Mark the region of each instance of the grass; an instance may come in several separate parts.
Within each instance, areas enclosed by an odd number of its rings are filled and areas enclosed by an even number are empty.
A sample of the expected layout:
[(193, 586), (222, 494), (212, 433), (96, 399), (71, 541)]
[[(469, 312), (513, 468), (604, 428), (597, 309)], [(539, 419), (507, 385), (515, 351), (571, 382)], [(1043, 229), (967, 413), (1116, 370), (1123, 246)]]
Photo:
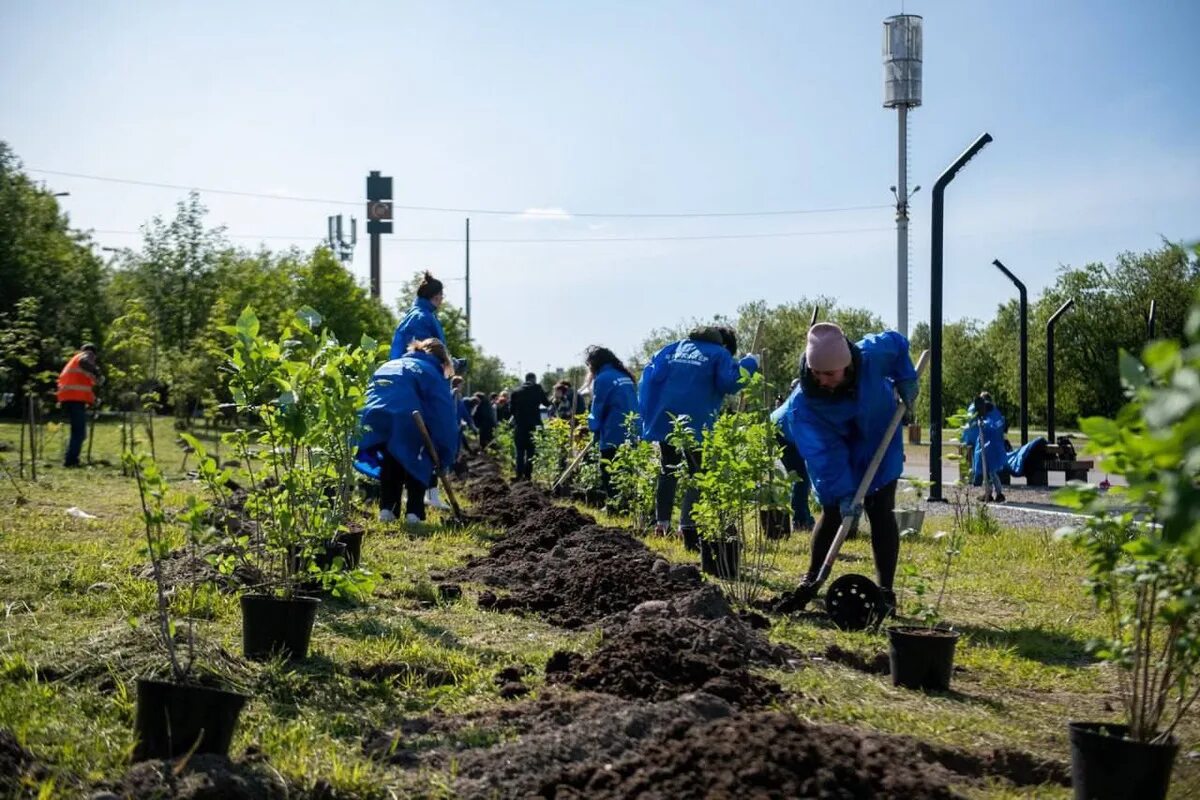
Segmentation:
[[(323, 779), (341, 796), (370, 798), (401, 794), (412, 776), (364, 755), (363, 736), (394, 729), (401, 718), (437, 710), (452, 715), (502, 706), (493, 675), (509, 664), (529, 664), (537, 670), (527, 681), (537, 690), (544, 661), (556, 649), (588, 650), (597, 643), (594, 633), (565, 631), (534, 619), (478, 611), (469, 586), (464, 600), (439, 604), (429, 575), (485, 550), (495, 531), (429, 526), (413, 536), (370, 522), (362, 562), (382, 578), (374, 595), (365, 603), (325, 603), (318, 615), (311, 658), (298, 665), (242, 663), (240, 653), (240, 623), (236, 595), (213, 595), (201, 631), (211, 667), (252, 693), (234, 743), (234, 753), (257, 747), (285, 777), (308, 789)], [(76, 797), (80, 784), (116, 779), (128, 768), (136, 677), (165, 668), (146, 621), (153, 607), (153, 587), (133, 574), (143, 563), (135, 486), (120, 474), (118, 426), (100, 424), (92, 458), (110, 465), (68, 472), (48, 461), (35, 484), (19, 480), (23, 504), (9, 481), (0, 482), (0, 725), (58, 771), (46, 797)], [(1044, 531), (1002, 529), (969, 538), (949, 582), (942, 616), (962, 631), (952, 693), (929, 695), (894, 688), (888, 676), (868, 673), (823, 657), (832, 644), (870, 660), (888, 647), (882, 634), (842, 632), (814, 619), (778, 620), (769, 635), (811, 658), (801, 669), (770, 672), (790, 693), (780, 701), (802, 717), (912, 735), (943, 744), (975, 748), (1011, 747), (1066, 761), (1068, 719), (1116, 719), (1113, 675), (1089, 658), (1084, 644), (1102, 629), (1081, 584), (1082, 556)], [(807, 536), (787, 539), (762, 579), (771, 593), (792, 588), (808, 564)], [(937, 574), (944, 547), (930, 535), (949, 521), (931, 516), (923, 536), (904, 540), (901, 559), (930, 580)], [(1181, 798), (1200, 794), (1200, 763), (1185, 754), (1200, 748), (1200, 724), (1193, 720), (1182, 732), (1172, 796)], [(177, 502), (196, 487), (183, 479), (170, 421), (160, 420), (156, 431), (161, 463), (177, 481)], [(872, 574), (869, 540), (864, 536), (848, 542), (837, 570)], [(1025, 791), (999, 785), (970, 788), (974, 797), (1068, 797), (1069, 790), (1042, 787)], [(648, 537), (645, 543), (674, 561), (694, 560), (675, 539)], [(452, 735), (465, 746), (489, 744), (504, 732), (467, 728)], [(16, 443), (16, 425), (0, 422), (0, 442)], [(448, 775), (428, 775), (428, 792), (445, 789)], [(97, 517), (88, 521), (65, 513), (74, 505)], [(600, 515), (601, 521), (625, 525), (628, 521)], [(16, 454), (4, 453), (11, 468)]]

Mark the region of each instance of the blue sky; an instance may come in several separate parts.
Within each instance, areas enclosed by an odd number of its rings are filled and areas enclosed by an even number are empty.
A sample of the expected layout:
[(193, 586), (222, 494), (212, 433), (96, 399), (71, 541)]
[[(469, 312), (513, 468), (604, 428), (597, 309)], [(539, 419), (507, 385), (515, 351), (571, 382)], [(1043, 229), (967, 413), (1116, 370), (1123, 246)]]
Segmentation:
[[(790, 232), (807, 235), (771, 238), (518, 244), (477, 241), (472, 250), (474, 331), (481, 343), (516, 369), (572, 364), (592, 342), (630, 353), (652, 327), (733, 310), (740, 302), (828, 294), (895, 320), (895, 240), (892, 209), (751, 218), (597, 218), (579, 212), (694, 212), (890, 206), (896, 170), (896, 115), (881, 107), (881, 20), (901, 10), (899, 2), (625, 3), (0, 2), (0, 132), (30, 168), (246, 191), (359, 201), (369, 169), (394, 176), (398, 204), (482, 209), (562, 209), (549, 216), (471, 214), (474, 238), (682, 237)], [(996, 138), (947, 192), (946, 315), (987, 318), (1012, 289), (988, 263), (997, 256), (1039, 290), (1062, 264), (1078, 265), (1200, 233), (1200, 100), (1194, 47), (1200, 4), (1186, 0), (1132, 3), (1058, 2), (907, 2), (904, 10), (925, 16), (924, 105), (910, 115), (910, 184), (925, 187), (913, 198), (912, 322), (928, 317), (929, 191), (939, 171), (985, 129)], [(214, 223), (225, 224), (240, 245), (309, 246), (331, 213), (363, 214), (357, 206), (204, 195)], [(58, 192), (75, 225), (100, 231), (133, 231), (153, 214), (169, 214), (182, 192), (36, 173)], [(385, 297), (418, 267), (452, 279), (463, 275), (462, 244), (399, 240), (462, 237), (462, 213), (403, 212), (383, 248)], [(136, 245), (136, 235), (96, 233), (105, 246)], [(365, 280), (369, 252), (361, 239), (353, 268)], [(462, 281), (448, 282), (451, 300), (462, 302)]]

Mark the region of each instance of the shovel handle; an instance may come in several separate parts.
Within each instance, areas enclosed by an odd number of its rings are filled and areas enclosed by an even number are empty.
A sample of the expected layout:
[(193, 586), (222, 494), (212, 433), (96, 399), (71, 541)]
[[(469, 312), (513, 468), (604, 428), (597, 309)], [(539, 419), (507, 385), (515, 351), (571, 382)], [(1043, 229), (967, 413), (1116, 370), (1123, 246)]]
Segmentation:
[(423, 439), (434, 466), (436, 479), (440, 481), (450, 503), (454, 515), (457, 519), (462, 519), (462, 513), (452, 489), (446, 476), (442, 474), (440, 462), (431, 436), (419, 410), (414, 410), (412, 414), (413, 420)]
[[(898, 404), (880, 442), (854, 495), (854, 506), (861, 506), (878, 469), (895, 433), (908, 409), (903, 400), (898, 398)], [(821, 585), (830, 573), (844, 542), (859, 516), (843, 518), (817, 577), (817, 586)], [(928, 351), (922, 351), (915, 368), (918, 380), (922, 374), (928, 358)]]
[(579, 466), (592, 447), (590, 442), (576, 457), (551, 487), (551, 491), (556, 490)]

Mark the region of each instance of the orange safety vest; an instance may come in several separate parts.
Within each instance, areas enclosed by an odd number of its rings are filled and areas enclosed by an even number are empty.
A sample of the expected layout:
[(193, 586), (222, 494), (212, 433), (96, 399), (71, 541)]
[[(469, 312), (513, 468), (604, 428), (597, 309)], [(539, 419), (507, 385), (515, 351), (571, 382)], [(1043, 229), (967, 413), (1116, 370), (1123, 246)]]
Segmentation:
[(77, 401), (85, 402), (90, 405), (95, 403), (94, 387), (95, 383), (95, 376), (81, 367), (80, 362), (86, 356), (86, 351), (81, 351), (72, 357), (58, 376), (56, 398), (58, 402)]

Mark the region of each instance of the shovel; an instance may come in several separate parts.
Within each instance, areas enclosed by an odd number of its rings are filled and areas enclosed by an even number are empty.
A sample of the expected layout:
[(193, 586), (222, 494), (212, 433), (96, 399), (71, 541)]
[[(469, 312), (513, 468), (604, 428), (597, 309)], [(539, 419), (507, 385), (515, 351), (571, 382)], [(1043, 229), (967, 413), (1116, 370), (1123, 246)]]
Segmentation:
[(558, 489), (578, 468), (582, 463), (585, 457), (591, 449), (590, 441), (579, 453), (554, 483), (551, 488), (552, 493)]
[(448, 479), (442, 472), (440, 462), (433, 442), (427, 427), (419, 410), (414, 410), (412, 414), (413, 420), (421, 434), (435, 469), (435, 474), (440, 480), (444, 491), (450, 504), (455, 521), (460, 524), (467, 524), (465, 520)]
[[(883, 600), (881, 589), (868, 577), (856, 574), (846, 574), (835, 580), (826, 593), (825, 605), (830, 618), (841, 628), (847, 630), (862, 630), (882, 620)], [(854, 506), (861, 507), (875, 475), (893, 437), (909, 408), (900, 400), (854, 496)], [(858, 519), (857, 515), (843, 518), (812, 589), (814, 595), (828, 577), (845, 540)], [(928, 350), (920, 355), (916, 368), (916, 376), (920, 378), (927, 360)]]

